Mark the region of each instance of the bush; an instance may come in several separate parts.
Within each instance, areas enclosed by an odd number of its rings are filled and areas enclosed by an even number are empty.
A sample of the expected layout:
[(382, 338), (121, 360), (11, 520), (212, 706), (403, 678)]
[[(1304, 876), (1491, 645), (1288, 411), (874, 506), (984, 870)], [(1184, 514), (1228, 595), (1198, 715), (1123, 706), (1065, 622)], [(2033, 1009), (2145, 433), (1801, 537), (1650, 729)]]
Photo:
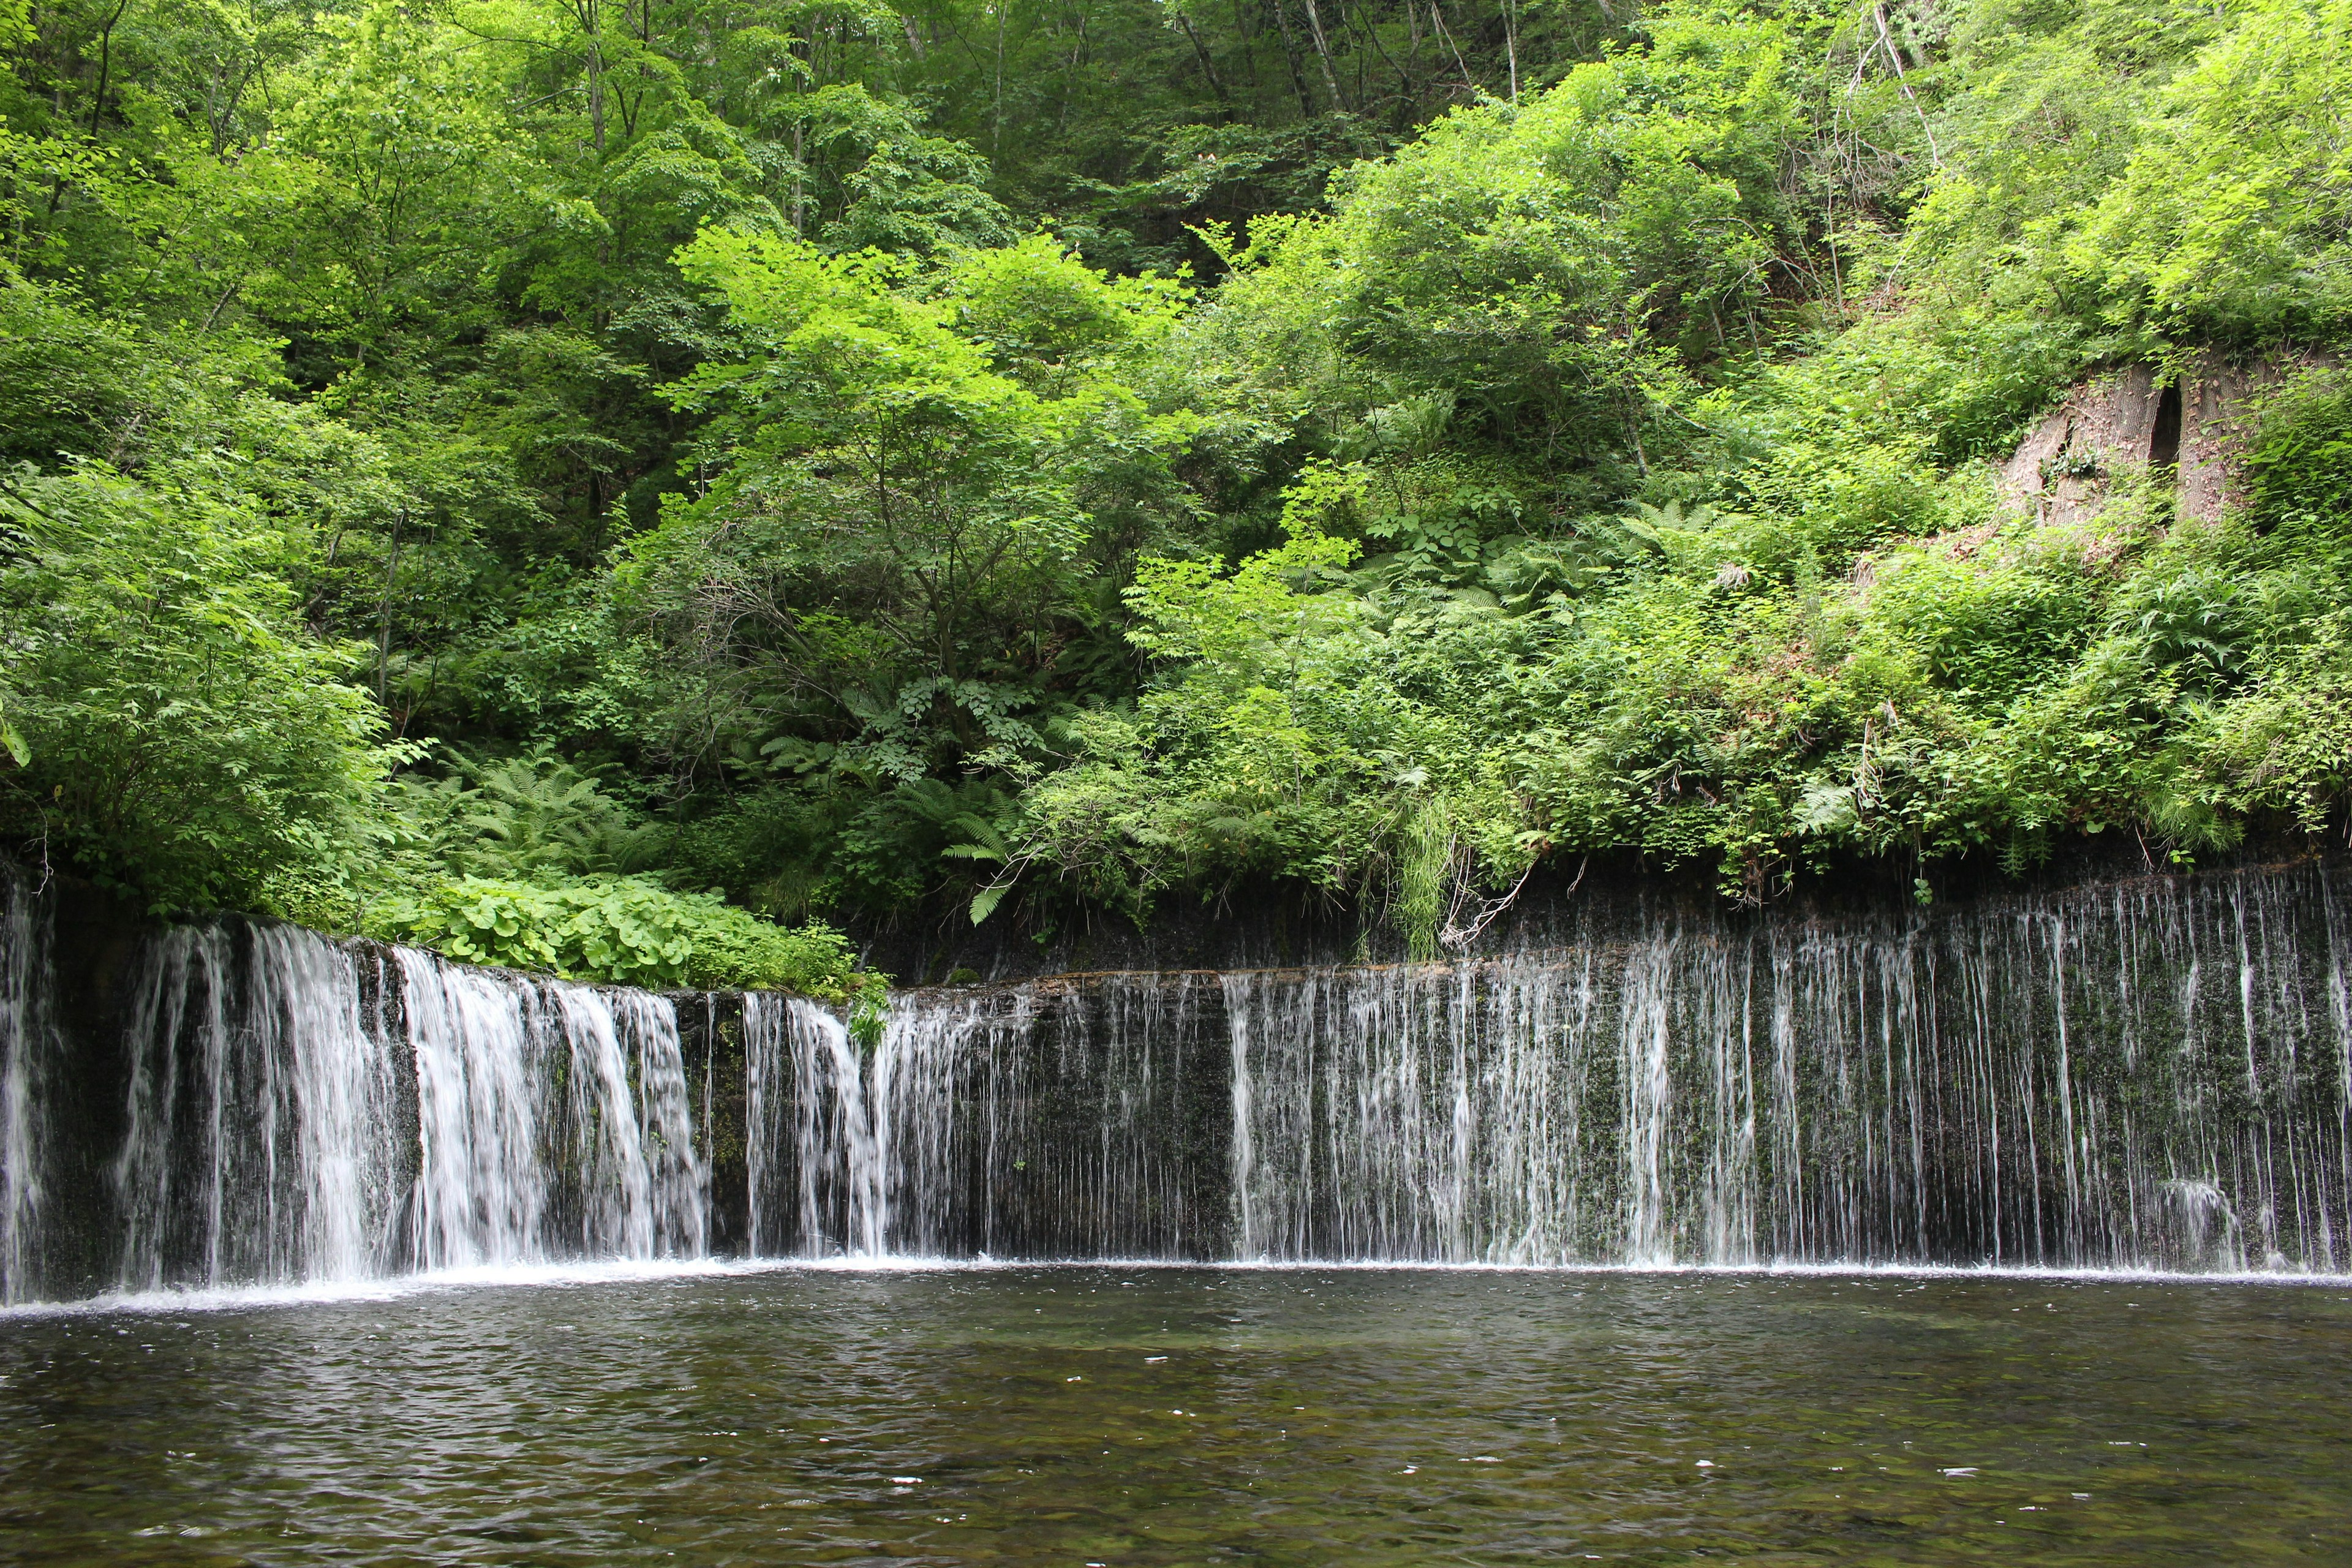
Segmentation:
[(880, 987), (884, 977), (861, 970), (845, 937), (823, 924), (782, 928), (708, 895), (677, 893), (639, 878), (589, 878), (546, 885), (467, 877), (384, 902), (362, 917), (363, 934), (423, 946), (464, 962), (551, 973), (563, 978), (653, 988), (782, 990), (838, 1001)]
[(301, 624), (293, 590), (275, 571), (283, 541), (233, 511), (190, 498), (163, 496), (94, 463), (55, 477), (23, 468), (0, 479), (0, 707), (16, 743), (0, 750), (0, 830), (59, 847), (96, 879), (165, 911), (252, 904), (273, 872), (331, 858), (364, 837), (393, 752), (377, 744), (383, 719), (369, 695), (347, 682), (356, 650), (311, 637)]

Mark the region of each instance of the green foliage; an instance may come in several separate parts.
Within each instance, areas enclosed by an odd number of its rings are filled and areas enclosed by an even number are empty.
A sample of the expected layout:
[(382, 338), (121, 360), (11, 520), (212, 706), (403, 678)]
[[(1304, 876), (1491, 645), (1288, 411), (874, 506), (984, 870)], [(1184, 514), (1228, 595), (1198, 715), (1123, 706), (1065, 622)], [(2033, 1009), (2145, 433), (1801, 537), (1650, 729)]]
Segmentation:
[(284, 545), (280, 537), (201, 497), (159, 495), (92, 464), (54, 477), (22, 468), (0, 480), (0, 706), (10, 731), (9, 767), (0, 771), (0, 811), (11, 834), (53, 843), (98, 876), (163, 910), (188, 910), (252, 900), (273, 866), (325, 861), (370, 834), (378, 776), (397, 753), (379, 747), (383, 719), (364, 693), (347, 683), (357, 650), (313, 638), (300, 624), (292, 590), (273, 572)]
[[(2336, 821), (2346, 804), (2352, 428), (2346, 383), (2347, 0), (1966, 0), (1955, 5), (1460, 8), (936, 0), (821, 8), (354, 5), (315, 11), (66, 3), (0, 26), (0, 454), (13, 468), (0, 508), (0, 833), (173, 908), (238, 903), (601, 979), (852, 988), (844, 951), (769, 921), (899, 919), (919, 905), (1048, 920), (1065, 898), (1128, 910), (1249, 878), (1289, 879), (1390, 912), (1421, 956), (1535, 863), (1604, 851), (1704, 868), (1748, 900), (1851, 858), (2034, 859), (2072, 837), (2122, 832), (2179, 857)], [(2224, 353), (2269, 363), (2225, 518), (2180, 522), (2164, 475), (2071, 455), (2095, 510), (2022, 506), (1989, 474), (2087, 373), (2129, 362), (2175, 382)]]
[[(1694, 369), (1751, 357), (1786, 330), (1768, 287), (1775, 259), (1801, 246), (1802, 217), (1788, 202), (1779, 173), (1801, 116), (1787, 28), (1760, 17), (1671, 11), (1648, 23), (1648, 47), (1576, 67), (1540, 97), (1457, 110), (1391, 160), (1357, 165), (1341, 179), (1328, 219), (1265, 218), (1226, 254), (1234, 272), (1180, 343), (1229, 419), (1279, 420), (1321, 436), (1381, 489), (1381, 468), (1428, 464), (1448, 422), (1472, 448), (1487, 443), (1523, 471), (1485, 477), (1485, 488), (1515, 512), (1545, 490), (1570, 507), (1618, 495), (1682, 439), (1664, 414), (1688, 398)], [(1384, 480), (1407, 492), (1435, 476)]]
[(2250, 515), (2256, 528), (2277, 532), (2307, 546), (2325, 546), (2352, 530), (2352, 382), (2323, 374), (2284, 387), (2272, 402), (2259, 437), (2246, 458)]
[(596, 779), (542, 750), (525, 757), (465, 764), (436, 781), (407, 773), (393, 782), (409, 849), (452, 874), (514, 878), (541, 874), (578, 875), (633, 872), (652, 866), (665, 847), (666, 833), (605, 793)]
[(2255, 338), (2287, 331), (2329, 331), (2346, 324), (2352, 301), (2352, 154), (2342, 138), (2342, 106), (2352, 85), (2352, 4), (2270, 0), (2234, 10), (2229, 27), (2164, 89), (2119, 180), (2101, 196), (2065, 255), (2069, 268), (2096, 288), (2106, 321), (2118, 325), (2147, 322), (2168, 332)]
[(1958, 134), (1947, 175), (1928, 191), (1906, 238), (1916, 265), (1937, 288), (2074, 320), (2126, 347), (2166, 336), (2258, 340), (2284, 332), (2336, 331), (2344, 322), (2346, 155), (2338, 134), (2352, 10), (2319, 0), (2269, 0), (2225, 8), (2104, 2), (2078, 7), (1988, 7), (1964, 30), (1947, 135)]
[(1184, 422), (1149, 412), (1113, 374), (1162, 334), (1183, 297), (1164, 281), (1108, 279), (1045, 239), (964, 256), (927, 288), (878, 256), (830, 257), (803, 241), (710, 232), (682, 257), (686, 268), (726, 293), (736, 357), (706, 363), (674, 392), (683, 405), (708, 411), (709, 487), (671, 502), (661, 525), (633, 542), (613, 582), (617, 612), (647, 630), (652, 670), (669, 694), (661, 746), (686, 765), (721, 767), (802, 795), (801, 819), (820, 830), (824, 869), (803, 878), (877, 903), (914, 899), (968, 869), (1007, 811), (1001, 784), (953, 774), (1032, 777), (1052, 752), (1051, 732), (1121, 652), (1101, 624), (1097, 584), (1129, 528), (1148, 528), (1177, 487), (1166, 461)]
[(858, 967), (846, 939), (824, 925), (782, 928), (707, 895), (681, 894), (638, 878), (583, 878), (550, 886), (468, 877), (436, 887), (421, 897), (394, 899), (372, 909), (362, 925), (364, 935), (430, 947), (465, 962), (548, 972), (568, 978), (664, 989), (755, 989), (789, 991), (830, 1000), (856, 997), (880, 982)]

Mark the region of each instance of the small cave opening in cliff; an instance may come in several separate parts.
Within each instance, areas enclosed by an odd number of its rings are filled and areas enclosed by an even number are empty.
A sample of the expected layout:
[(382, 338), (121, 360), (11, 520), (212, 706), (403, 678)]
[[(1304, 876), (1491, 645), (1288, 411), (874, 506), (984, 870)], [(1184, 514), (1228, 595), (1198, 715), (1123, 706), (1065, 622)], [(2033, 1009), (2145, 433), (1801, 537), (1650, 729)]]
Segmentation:
[(2151, 468), (2157, 469), (2174, 469), (2178, 465), (2182, 423), (2182, 396), (2180, 383), (2176, 379), (2167, 384), (2160, 395), (2151, 437), (2149, 458)]

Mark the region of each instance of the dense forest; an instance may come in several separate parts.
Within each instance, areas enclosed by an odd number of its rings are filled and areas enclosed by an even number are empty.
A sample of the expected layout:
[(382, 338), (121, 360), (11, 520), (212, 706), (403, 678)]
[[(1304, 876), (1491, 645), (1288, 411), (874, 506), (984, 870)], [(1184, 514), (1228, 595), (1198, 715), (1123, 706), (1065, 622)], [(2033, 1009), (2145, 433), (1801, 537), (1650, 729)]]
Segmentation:
[[(1927, 899), (1956, 862), (2024, 869), (2069, 842), (2118, 834), (2160, 862), (2341, 826), (2352, 772), (2352, 398), (2331, 348), (2352, 324), (2352, 0), (0, 0), (0, 837), (22, 864), (89, 877), (163, 912), (240, 908), (585, 977), (856, 989), (845, 928), (923, 914), (1025, 925), (1283, 886), (1355, 904), (1437, 952), (1536, 868), (1609, 854), (1699, 871), (1753, 903), (1841, 864), (1889, 867)], [(2011, 458), (2084, 384), (2137, 374), (2158, 428), (2141, 462), (2086, 440)], [(2234, 386), (2219, 504), (2188, 505), (2182, 407)]]

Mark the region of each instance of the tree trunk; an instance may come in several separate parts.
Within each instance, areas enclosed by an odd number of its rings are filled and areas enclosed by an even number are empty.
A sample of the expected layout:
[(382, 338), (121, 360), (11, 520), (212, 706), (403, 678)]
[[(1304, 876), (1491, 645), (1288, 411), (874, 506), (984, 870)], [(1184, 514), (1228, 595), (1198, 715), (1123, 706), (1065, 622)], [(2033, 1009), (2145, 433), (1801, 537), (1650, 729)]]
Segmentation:
[(1004, 47), (1005, 16), (1008, 0), (992, 0), (995, 16), (995, 60), (992, 147), (992, 157), (1001, 154), (1003, 115)]
[(100, 72), (92, 106), (89, 133), (94, 139), (98, 133), (100, 117), (110, 80), (110, 39), (112, 32), (127, 10), (129, 0), (121, 0), (101, 30)]
[(1303, 118), (1313, 119), (1316, 113), (1312, 97), (1303, 73), (1303, 58), (1288, 17), (1286, 0), (1269, 0), (1282, 37), (1291, 79), (1300, 104)]
[(1518, 75), (1517, 57), (1517, 0), (1504, 0), (1504, 13), (1510, 101), (1516, 104), (1518, 98)]
[(1209, 54), (1189, 18), (1180, 10), (1175, 13), (1180, 26), (1192, 47), (1209, 86), (1222, 103), (1230, 104), (1230, 98), (1224, 86), (1215, 71)]
[(403, 502), (397, 514), (389, 550), (381, 613), (377, 679), (379, 705), (388, 707), (388, 666), (391, 639), (392, 609), (402, 537), (407, 519), (407, 506)]
[(1320, 74), (1334, 110), (1343, 110), (1346, 105), (1335, 77), (1328, 43), (1320, 19), (1318, 0), (1303, 0), (1304, 5), (1318, 58)]
[(600, 158), (605, 150), (605, 117), (604, 68), (601, 51), (601, 18), (599, 0), (583, 0), (579, 11), (588, 40), (587, 65), (589, 77), (588, 96), (592, 132), (592, 146)]
[(1465, 88), (1475, 94), (1481, 89), (1470, 72), (1450, 29), (1443, 17), (1442, 0), (1429, 0), (1430, 13), (1435, 31), (1444, 40), (1455, 59)]

